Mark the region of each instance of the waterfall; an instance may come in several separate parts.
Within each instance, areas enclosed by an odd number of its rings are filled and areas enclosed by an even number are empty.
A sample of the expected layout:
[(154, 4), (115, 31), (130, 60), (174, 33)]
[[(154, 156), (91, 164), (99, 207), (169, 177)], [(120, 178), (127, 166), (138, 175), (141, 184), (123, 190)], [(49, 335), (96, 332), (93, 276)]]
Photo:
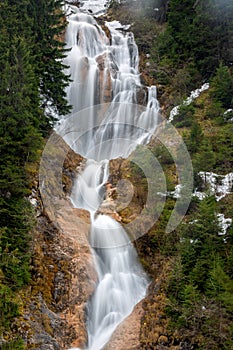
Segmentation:
[[(95, 13), (100, 13), (108, 1), (99, 1), (99, 6), (95, 0), (81, 2), (81, 10), (72, 8), (68, 18), (68, 26), (66, 36), (67, 46), (70, 50), (65, 61), (72, 80), (67, 90), (67, 97), (73, 109), (71, 115), (64, 117), (57, 129), (72, 148), (87, 159), (84, 169), (75, 181), (71, 196), (71, 200), (74, 206), (88, 210), (91, 215), (91, 223), (90, 242), (98, 276), (95, 292), (87, 303), (87, 325), (88, 339), (87, 350), (99, 350), (104, 348), (116, 328), (123, 319), (131, 313), (135, 305), (145, 296), (148, 283), (148, 279), (140, 264), (134, 247), (121, 224), (109, 216), (98, 214), (98, 209), (106, 195), (105, 186), (109, 175), (108, 164), (111, 159), (121, 157), (128, 157), (138, 144), (146, 144), (155, 130), (157, 123), (157, 117), (159, 109), (155, 87), (148, 88), (147, 92), (142, 89), (138, 67), (139, 59), (137, 47), (132, 33), (117, 29), (115, 23), (105, 23), (111, 34), (111, 41), (91, 15), (80, 11), (85, 10)], [(138, 93), (144, 91), (145, 108), (138, 104)]]

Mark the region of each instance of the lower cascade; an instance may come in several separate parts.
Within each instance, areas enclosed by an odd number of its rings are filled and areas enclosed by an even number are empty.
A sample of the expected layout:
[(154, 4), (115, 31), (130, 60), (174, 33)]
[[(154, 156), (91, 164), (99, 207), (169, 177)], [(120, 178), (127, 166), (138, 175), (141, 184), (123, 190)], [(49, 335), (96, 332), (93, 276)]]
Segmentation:
[[(91, 213), (91, 230), (89, 239), (98, 276), (95, 292), (87, 303), (86, 311), (88, 340), (86, 350), (101, 350), (107, 344), (118, 325), (132, 312), (135, 305), (145, 297), (149, 281), (138, 260), (136, 251), (122, 225), (109, 216), (99, 213), (98, 209), (106, 198), (106, 185), (109, 175), (109, 160), (118, 157), (128, 157), (138, 144), (147, 144), (157, 125), (157, 118), (159, 109), (155, 87), (143, 89), (140, 82), (138, 67), (138, 51), (132, 33), (126, 32), (122, 29), (118, 30), (112, 23), (107, 23), (111, 36), (111, 42), (93, 17), (85, 13), (86, 9), (90, 10), (94, 1), (85, 1), (82, 9), (67, 7), (69, 24), (67, 29), (66, 42), (69, 49), (65, 62), (69, 69), (72, 81), (67, 90), (67, 97), (73, 109), (71, 114), (60, 121), (57, 131), (73, 149), (87, 159), (84, 168), (74, 183), (70, 198), (74, 207), (86, 209)], [(141, 108), (138, 104), (138, 91), (145, 91), (145, 107)]]
[(108, 341), (116, 328), (123, 319), (131, 313), (135, 305), (145, 296), (148, 283), (146, 275), (138, 261), (136, 251), (128, 236), (121, 225), (109, 216), (101, 214), (97, 216), (95, 211), (99, 206), (104, 192), (103, 188), (108, 176), (108, 162), (104, 161), (98, 163), (89, 159), (84, 170), (77, 180), (75, 184), (71, 198), (73, 205), (77, 207), (81, 207), (89, 210), (91, 214), (92, 227), (90, 234), (90, 244), (92, 248), (95, 264), (98, 275), (98, 281), (95, 292), (88, 302), (87, 309), (87, 321), (88, 343), (87, 349), (92, 350), (102, 349)]
[(93, 221), (90, 241), (93, 247), (98, 246), (104, 246), (104, 248), (94, 248), (95, 258), (99, 281), (95, 292), (88, 304), (87, 312), (88, 316), (87, 326), (88, 332), (88, 348), (93, 350), (102, 349), (109, 339), (119, 323), (128, 315), (132, 312), (133, 308), (145, 295), (147, 284), (147, 280), (137, 259), (136, 251), (133, 246), (129, 241), (128, 237), (121, 225), (110, 217), (104, 215), (100, 215)]

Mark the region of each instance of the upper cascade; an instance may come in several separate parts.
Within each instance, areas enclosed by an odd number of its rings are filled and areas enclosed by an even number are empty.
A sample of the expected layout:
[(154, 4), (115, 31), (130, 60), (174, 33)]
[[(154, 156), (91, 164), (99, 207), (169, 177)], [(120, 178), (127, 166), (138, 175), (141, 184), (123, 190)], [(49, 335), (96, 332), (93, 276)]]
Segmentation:
[(139, 70), (139, 58), (138, 49), (133, 34), (124, 30), (118, 30), (114, 22), (106, 22), (105, 26), (109, 29), (111, 39), (108, 38), (104, 31), (93, 17), (76, 9), (76, 11), (68, 16), (68, 26), (66, 34), (66, 45), (69, 50), (64, 63), (68, 66), (67, 72), (71, 77), (71, 82), (66, 92), (68, 100), (72, 108), (72, 113), (64, 118), (57, 127), (57, 131), (76, 152), (89, 159), (99, 160), (128, 156), (138, 144), (148, 142), (157, 125), (157, 118), (159, 110), (155, 87), (146, 88), (141, 85)]

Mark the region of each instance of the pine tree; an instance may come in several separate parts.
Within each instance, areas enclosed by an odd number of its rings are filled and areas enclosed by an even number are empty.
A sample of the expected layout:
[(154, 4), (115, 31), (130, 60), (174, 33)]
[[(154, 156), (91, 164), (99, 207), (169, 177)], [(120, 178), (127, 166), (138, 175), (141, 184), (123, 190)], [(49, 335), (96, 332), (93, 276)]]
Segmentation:
[(34, 74), (30, 61), (29, 52), (24, 39), (20, 39), (13, 37), (4, 55), (4, 59), (2, 62), (2, 78), (0, 84), (0, 98), (1, 114), (0, 135), (1, 143), (0, 148), (2, 156), (0, 168), (1, 174), (1, 193), (4, 195), (9, 192), (13, 194), (19, 193), (24, 190), (26, 183), (26, 176), (24, 168), (26, 162), (34, 160), (37, 154), (37, 150), (41, 142), (41, 137), (38, 129), (40, 112), (38, 105), (38, 97), (37, 80)]
[(180, 62), (185, 59), (190, 58), (190, 54), (192, 46), (193, 46), (194, 38), (192, 34), (193, 30), (193, 21), (195, 13), (193, 7), (195, 0), (186, 0), (182, 1), (176, 0), (170, 0), (169, 3), (168, 13), (168, 17), (167, 21), (168, 23), (168, 32), (173, 39), (173, 44), (171, 48), (167, 48), (170, 52), (169, 56), (173, 57)]
[(215, 163), (216, 158), (211, 145), (207, 140), (204, 140), (203, 143), (198, 151), (198, 153), (196, 154), (193, 162), (196, 172), (202, 171), (207, 172), (212, 170)]
[(211, 82), (211, 94), (212, 96), (216, 101), (221, 103), (223, 107), (228, 108), (232, 108), (233, 106), (233, 77), (231, 73), (229, 68), (226, 66), (225, 67), (221, 61), (220, 64), (216, 72), (216, 74), (213, 78)]
[(186, 142), (188, 149), (191, 153), (195, 153), (200, 147), (203, 141), (204, 136), (202, 131), (201, 127), (197, 121), (193, 121), (191, 129), (190, 134), (187, 138)]
[(40, 80), (40, 91), (42, 98), (41, 104), (48, 118), (48, 124), (50, 125), (54, 118), (53, 114), (49, 112), (48, 107), (52, 107), (56, 114), (60, 115), (68, 113), (70, 109), (67, 103), (65, 89), (69, 82), (69, 77), (65, 75), (64, 71), (65, 65), (61, 62), (65, 56), (64, 42), (59, 38), (64, 31), (66, 25), (64, 15), (62, 11), (62, 1), (58, 0), (43, 0), (39, 1), (35, 0), (30, 0), (29, 15), (33, 19), (32, 29), (32, 33), (34, 41), (34, 51), (36, 67), (36, 73)]
[(223, 61), (226, 65), (230, 65), (232, 61), (232, 50), (233, 24), (232, 20), (233, 4), (231, 0), (208, 0), (200, 0), (196, 2), (195, 10), (196, 16), (195, 15), (193, 35), (195, 38), (195, 44), (192, 51), (195, 60), (199, 69), (205, 77), (212, 76), (221, 61)]
[(195, 216), (195, 221), (190, 225), (185, 227), (183, 233), (184, 242), (181, 246), (181, 259), (185, 275), (188, 275), (191, 283), (198, 286), (202, 291), (205, 290), (209, 272), (212, 266), (212, 260), (217, 253), (222, 253), (224, 246), (224, 242), (221, 236), (218, 235), (219, 229), (219, 224), (216, 215), (216, 203), (214, 197), (208, 197), (199, 203), (197, 214)]

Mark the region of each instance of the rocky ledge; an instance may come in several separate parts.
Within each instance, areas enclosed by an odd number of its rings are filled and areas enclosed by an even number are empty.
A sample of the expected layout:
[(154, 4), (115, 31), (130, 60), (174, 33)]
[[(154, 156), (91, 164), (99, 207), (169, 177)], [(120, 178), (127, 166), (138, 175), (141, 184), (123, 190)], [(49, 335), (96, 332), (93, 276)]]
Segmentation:
[(53, 135), (59, 147), (52, 145), (51, 149), (43, 154), (43, 171), (40, 175), (40, 185), (34, 186), (33, 197), (29, 199), (36, 208), (37, 218), (37, 225), (32, 235), (32, 281), (29, 289), (23, 291), (21, 295), (22, 303), (22, 316), (16, 320), (15, 326), (24, 340), (27, 349), (46, 350), (66, 350), (71, 347), (84, 347), (87, 341), (85, 311), (87, 301), (94, 290), (97, 277), (88, 240), (90, 221), (89, 212), (74, 208), (67, 196), (72, 188), (73, 179), (85, 160), (70, 149), (58, 135)]

